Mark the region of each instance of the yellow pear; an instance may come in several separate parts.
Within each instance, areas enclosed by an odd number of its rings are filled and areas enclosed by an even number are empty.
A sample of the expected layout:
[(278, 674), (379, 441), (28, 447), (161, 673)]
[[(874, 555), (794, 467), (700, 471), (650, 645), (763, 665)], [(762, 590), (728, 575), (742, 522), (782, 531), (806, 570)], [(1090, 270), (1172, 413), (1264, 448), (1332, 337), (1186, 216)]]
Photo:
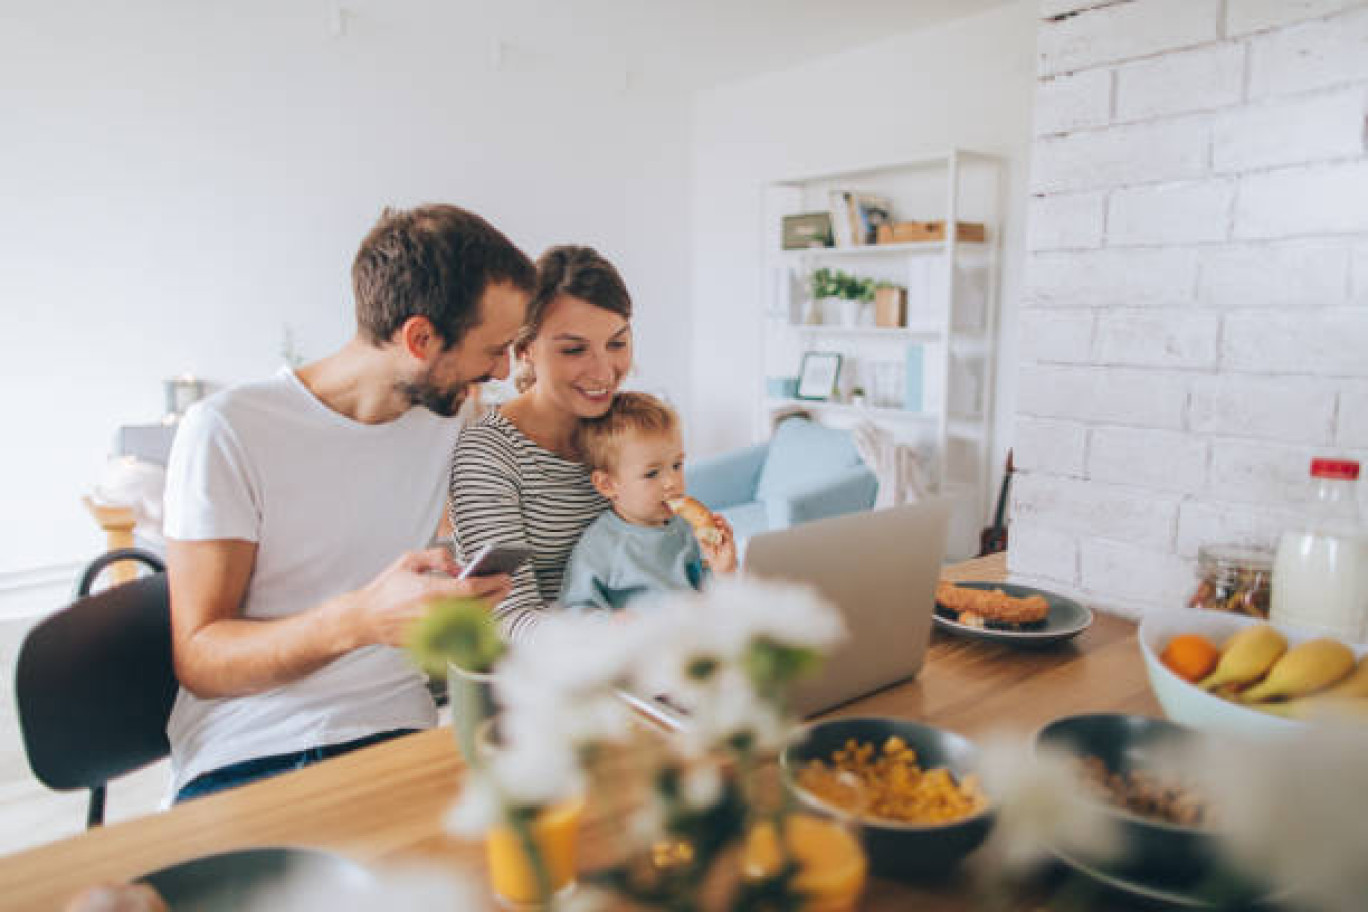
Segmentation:
[(1245, 685), (1261, 678), (1287, 649), (1286, 639), (1269, 624), (1259, 624), (1242, 629), (1227, 641), (1215, 671), (1198, 684), (1204, 689), (1211, 690), (1226, 684)]
[(1340, 641), (1328, 638), (1317, 638), (1291, 648), (1275, 662), (1264, 679), (1241, 694), (1242, 702), (1254, 703), (1281, 698), (1294, 698), (1308, 696), (1329, 687), (1344, 678), (1355, 668), (1355, 654)]

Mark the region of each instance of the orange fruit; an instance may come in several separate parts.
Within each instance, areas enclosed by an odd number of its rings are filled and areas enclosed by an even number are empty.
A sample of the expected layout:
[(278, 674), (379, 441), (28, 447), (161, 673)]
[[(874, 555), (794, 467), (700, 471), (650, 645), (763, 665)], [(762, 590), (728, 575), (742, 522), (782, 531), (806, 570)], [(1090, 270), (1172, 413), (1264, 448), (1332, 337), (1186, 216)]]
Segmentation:
[(1204, 637), (1197, 634), (1181, 634), (1171, 639), (1161, 654), (1160, 659), (1171, 671), (1188, 681), (1194, 683), (1206, 677), (1216, 666), (1220, 658), (1220, 650)]

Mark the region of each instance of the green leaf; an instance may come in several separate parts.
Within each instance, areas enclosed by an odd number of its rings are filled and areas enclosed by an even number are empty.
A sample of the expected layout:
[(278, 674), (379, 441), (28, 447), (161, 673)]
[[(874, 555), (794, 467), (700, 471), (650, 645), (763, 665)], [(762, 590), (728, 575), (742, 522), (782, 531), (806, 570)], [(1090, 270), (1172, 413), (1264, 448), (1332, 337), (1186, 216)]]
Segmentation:
[(763, 695), (774, 695), (795, 681), (812, 674), (821, 667), (821, 655), (813, 649), (786, 645), (772, 640), (760, 639), (752, 644), (743, 659), (745, 671), (758, 692)]
[(425, 615), (415, 623), (409, 633), (408, 648), (415, 661), (430, 675), (445, 675), (449, 662), (469, 671), (488, 672), (502, 655), (506, 648), (485, 602), (470, 598), (449, 598), (431, 602)]

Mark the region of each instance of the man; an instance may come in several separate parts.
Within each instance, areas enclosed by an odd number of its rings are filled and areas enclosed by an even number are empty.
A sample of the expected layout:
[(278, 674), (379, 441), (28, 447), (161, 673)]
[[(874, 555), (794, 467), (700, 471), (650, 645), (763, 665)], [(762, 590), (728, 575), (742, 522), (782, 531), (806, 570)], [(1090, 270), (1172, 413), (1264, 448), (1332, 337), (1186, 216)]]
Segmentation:
[(352, 270), (358, 332), (343, 348), (322, 360), (220, 393), (189, 410), (177, 435), (169, 463), (165, 504), (174, 660), (181, 687), (168, 724), (177, 801), (232, 787), (436, 723), (435, 707), (422, 678), (401, 650), (408, 627), (434, 598), (461, 594), (499, 601), (509, 592), (507, 576), (454, 580), (457, 568), (443, 549), (417, 550), (431, 541), (443, 512), (450, 456), (460, 424), (454, 417), (471, 385), (509, 374), (509, 347), (521, 323), (535, 274), (531, 262), (488, 222), (454, 206), (385, 212), (360, 246)]

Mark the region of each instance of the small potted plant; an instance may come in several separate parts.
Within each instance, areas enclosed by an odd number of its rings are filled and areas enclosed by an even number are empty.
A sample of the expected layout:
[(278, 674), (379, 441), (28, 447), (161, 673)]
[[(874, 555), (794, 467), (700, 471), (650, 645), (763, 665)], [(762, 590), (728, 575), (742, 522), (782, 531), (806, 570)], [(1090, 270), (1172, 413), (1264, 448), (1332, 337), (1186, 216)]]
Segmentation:
[(814, 302), (826, 301), (833, 302), (839, 309), (841, 324), (848, 326), (859, 325), (860, 313), (864, 304), (873, 300), (875, 295), (875, 286), (873, 280), (852, 275), (842, 270), (822, 267), (814, 271), (810, 278), (810, 289)]

